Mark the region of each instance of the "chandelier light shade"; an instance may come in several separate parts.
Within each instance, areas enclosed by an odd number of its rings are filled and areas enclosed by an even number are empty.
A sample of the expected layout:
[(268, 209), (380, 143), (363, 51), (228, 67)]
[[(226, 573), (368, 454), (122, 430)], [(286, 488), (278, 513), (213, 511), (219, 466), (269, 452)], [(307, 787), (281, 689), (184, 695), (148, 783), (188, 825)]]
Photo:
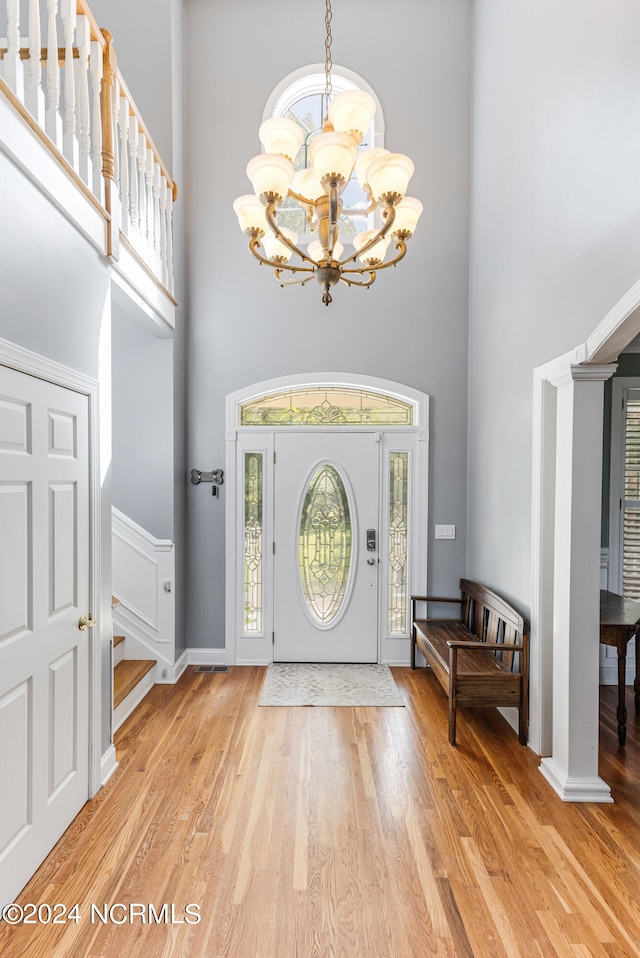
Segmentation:
[(389, 153), (375, 158), (367, 165), (364, 175), (369, 185), (372, 194), (377, 203), (384, 203), (388, 197), (398, 198), (394, 201), (398, 203), (405, 195), (409, 181), (414, 171), (414, 165), (410, 158), (402, 154)]
[(282, 155), (264, 153), (253, 157), (247, 165), (247, 174), (258, 197), (263, 198), (266, 206), (270, 201), (279, 206), (288, 194), (290, 184), (294, 175), (294, 170), (292, 162)]
[(254, 233), (264, 235), (270, 230), (266, 218), (266, 208), (255, 194), (246, 194), (239, 197), (234, 201), (233, 208), (238, 218), (242, 231), (249, 234)]
[[(406, 255), (406, 242), (414, 233), (423, 208), (420, 200), (405, 195), (415, 166), (408, 156), (381, 148), (359, 149), (375, 113), (375, 101), (367, 91), (352, 89), (332, 96), (331, 73), (331, 0), (325, 0), (325, 95), (326, 113), (321, 133), (310, 142), (308, 153), (311, 165), (294, 173), (293, 163), (303, 140), (302, 127), (287, 117), (274, 117), (263, 122), (258, 132), (264, 152), (249, 160), (246, 171), (255, 193), (238, 197), (233, 205), (242, 231), (249, 237), (249, 249), (259, 263), (274, 267), (276, 279), (283, 285), (304, 285), (315, 278), (323, 288), (322, 302), (327, 305), (332, 301), (331, 288), (340, 282), (350, 286), (371, 287), (378, 271), (396, 265)], [(307, 223), (318, 236), (305, 250), (299, 247), (297, 234), (278, 223), (278, 210), (289, 197), (305, 211)], [(381, 211), (382, 224), (379, 228), (357, 233), (353, 240), (355, 253), (348, 255), (338, 237), (340, 215), (369, 216), (377, 209)], [(343, 209), (342, 193), (354, 173), (365, 196), (355, 209)], [(386, 259), (392, 240), (395, 253)]]
[(315, 174), (325, 188), (334, 180), (341, 184), (341, 188), (348, 182), (354, 167), (358, 152), (358, 145), (351, 134), (336, 132), (323, 132), (310, 143), (309, 153)]
[(403, 231), (408, 236), (413, 235), (419, 218), (423, 211), (423, 205), (420, 200), (413, 197), (405, 197), (395, 209), (395, 217), (391, 234), (393, 236)]
[(382, 155), (389, 154), (389, 151), (383, 148), (371, 148), (360, 153), (357, 160), (355, 169), (358, 181), (365, 194), (370, 192), (368, 181), (366, 177), (368, 167), (372, 160), (377, 157)]
[(390, 241), (390, 237), (386, 236), (379, 238), (377, 230), (370, 230), (358, 234), (353, 238), (354, 245), (359, 254), (358, 259), (362, 262), (368, 265), (378, 265), (384, 260)]
[[(279, 236), (269, 231), (264, 235), (264, 247), (268, 257), (276, 262), (287, 263), (293, 254), (293, 249), (285, 244)], [(286, 227), (282, 227), (281, 232), (285, 239), (288, 239), (293, 246), (298, 242), (298, 238), (295, 232)]]
[(328, 118), (333, 124), (335, 131), (349, 133), (360, 143), (364, 138), (375, 113), (375, 102), (372, 96), (367, 92), (355, 89), (343, 92), (334, 96), (328, 106)]
[(281, 154), (292, 162), (295, 158), (303, 139), (303, 130), (295, 121), (285, 117), (273, 117), (263, 122), (259, 130), (259, 138), (266, 154)]

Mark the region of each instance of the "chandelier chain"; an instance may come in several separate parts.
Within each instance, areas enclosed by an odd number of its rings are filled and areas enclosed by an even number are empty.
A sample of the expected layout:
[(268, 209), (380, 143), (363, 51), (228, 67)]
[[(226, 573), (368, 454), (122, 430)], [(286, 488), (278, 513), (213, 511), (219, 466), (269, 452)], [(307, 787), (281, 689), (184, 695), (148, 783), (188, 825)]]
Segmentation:
[(331, 25), (332, 15), (331, 0), (326, 0), (326, 4), (325, 25), (326, 29), (325, 46), (325, 112), (328, 108), (328, 105), (332, 92), (331, 70), (332, 66), (332, 59), (331, 52), (332, 38)]

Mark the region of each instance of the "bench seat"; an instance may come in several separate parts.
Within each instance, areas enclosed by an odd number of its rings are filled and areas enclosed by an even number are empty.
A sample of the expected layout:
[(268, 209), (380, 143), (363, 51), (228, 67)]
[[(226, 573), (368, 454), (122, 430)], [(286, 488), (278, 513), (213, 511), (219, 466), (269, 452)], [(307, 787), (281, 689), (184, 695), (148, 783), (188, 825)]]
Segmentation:
[[(412, 665), (415, 669), (415, 649), (420, 650), (448, 696), (449, 706), (449, 742), (456, 745), (456, 710), (458, 706), (517, 707), (520, 711), (519, 740), (524, 745), (527, 739), (527, 639), (523, 618), (494, 593), (477, 583), (461, 580), (461, 599), (412, 596)], [(417, 603), (453, 602), (461, 604), (461, 619), (417, 618), (415, 614)]]

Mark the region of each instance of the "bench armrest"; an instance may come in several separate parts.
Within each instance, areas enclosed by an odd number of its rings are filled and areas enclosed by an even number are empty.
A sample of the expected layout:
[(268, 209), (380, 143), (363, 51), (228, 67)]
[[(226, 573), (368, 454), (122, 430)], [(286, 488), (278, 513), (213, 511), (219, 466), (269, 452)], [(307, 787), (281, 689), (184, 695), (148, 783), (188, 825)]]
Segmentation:
[(490, 643), (481, 641), (459, 640), (447, 640), (446, 644), (450, 648), (482, 648), (490, 650), (515, 651), (520, 651), (524, 648), (522, 644), (502, 643)]
[(412, 595), (410, 597), (411, 601), (445, 602), (462, 604), (462, 598), (440, 597), (434, 596)]

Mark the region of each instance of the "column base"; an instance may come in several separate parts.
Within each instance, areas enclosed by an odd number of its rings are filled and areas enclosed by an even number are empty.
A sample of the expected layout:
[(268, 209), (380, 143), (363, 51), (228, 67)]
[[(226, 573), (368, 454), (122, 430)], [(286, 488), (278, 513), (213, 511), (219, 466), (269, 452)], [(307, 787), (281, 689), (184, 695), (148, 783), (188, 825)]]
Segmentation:
[(579, 802), (614, 803), (610, 788), (605, 781), (598, 776), (591, 778), (572, 778), (566, 775), (552, 758), (543, 758), (539, 767), (540, 772), (554, 790), (564, 802)]

